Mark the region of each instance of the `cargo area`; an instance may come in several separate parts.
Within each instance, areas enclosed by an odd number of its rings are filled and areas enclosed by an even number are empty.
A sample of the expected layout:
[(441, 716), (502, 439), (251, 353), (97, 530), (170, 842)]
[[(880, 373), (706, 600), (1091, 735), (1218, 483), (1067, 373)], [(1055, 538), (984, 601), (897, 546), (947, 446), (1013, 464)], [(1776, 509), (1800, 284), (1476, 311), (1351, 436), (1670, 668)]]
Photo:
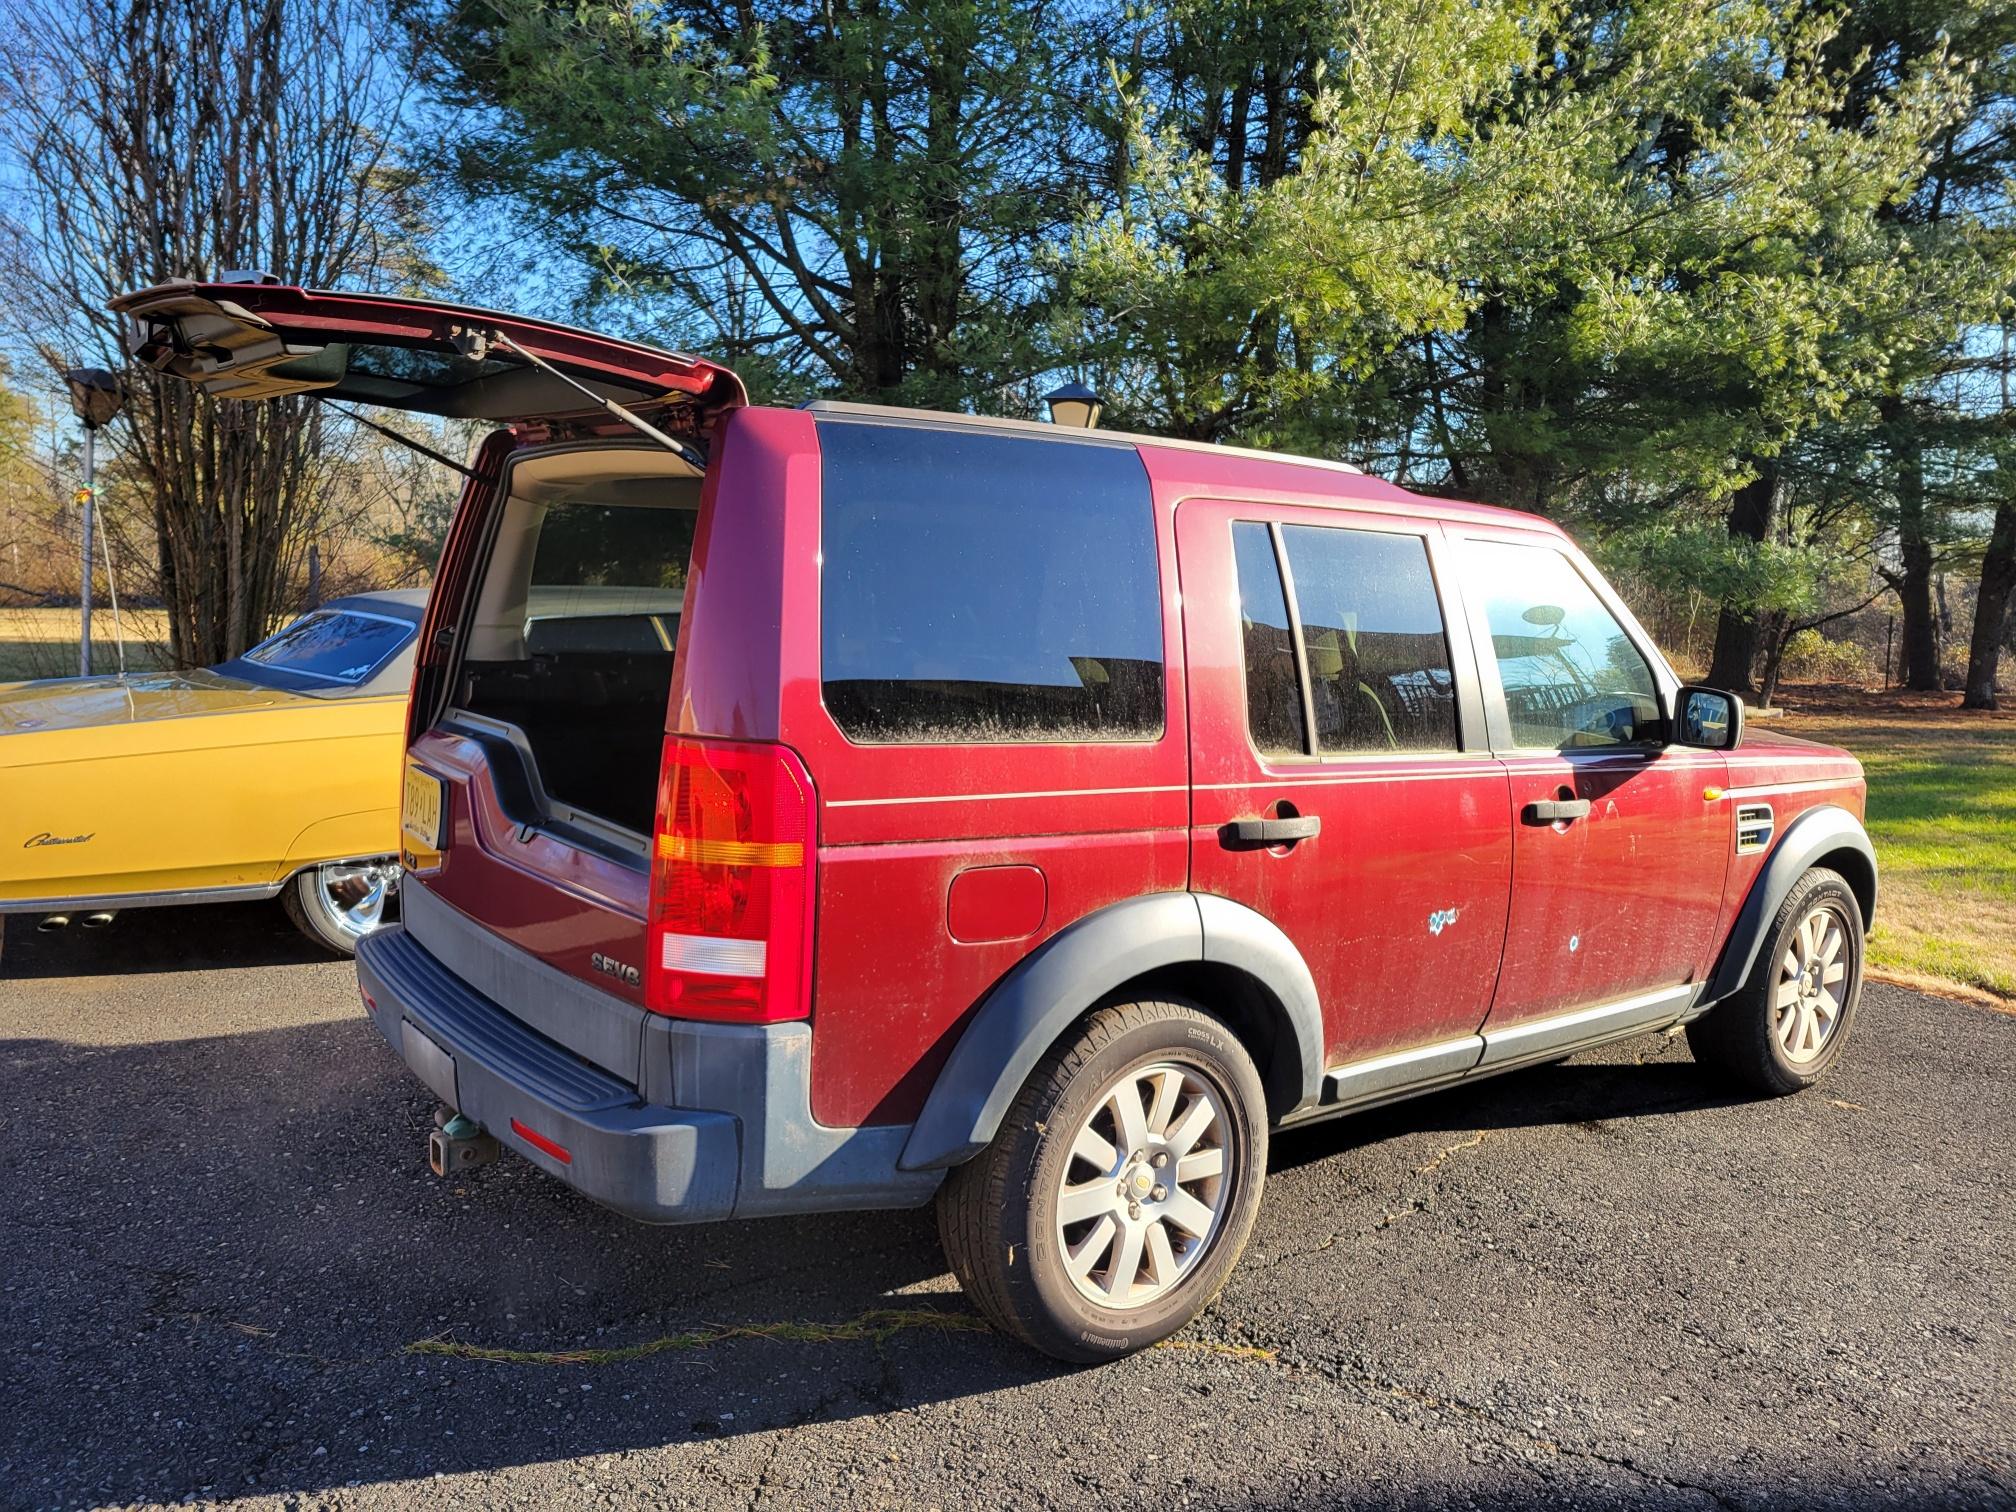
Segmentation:
[(588, 817), (643, 835), (651, 829), (682, 599), (698, 516), (701, 471), (666, 450), (599, 446), (531, 454), (514, 463), (474, 594), (452, 703), (457, 711), (508, 726), (550, 808), (560, 817)]

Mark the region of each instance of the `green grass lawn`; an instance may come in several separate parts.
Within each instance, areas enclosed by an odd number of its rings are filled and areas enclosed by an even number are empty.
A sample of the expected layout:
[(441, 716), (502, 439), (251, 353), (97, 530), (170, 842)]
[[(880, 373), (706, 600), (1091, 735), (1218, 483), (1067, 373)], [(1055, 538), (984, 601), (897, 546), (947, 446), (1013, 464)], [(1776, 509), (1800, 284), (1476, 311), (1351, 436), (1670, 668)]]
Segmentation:
[(2016, 1003), (2016, 709), (1985, 713), (1959, 710), (1958, 695), (1867, 694), (1832, 688), (1792, 688), (1780, 700), (1788, 712), (1771, 727), (1846, 747), (1862, 760), (1868, 775), (1868, 828), (1878, 851), (1881, 893), (1868, 956), (1872, 967), (1895, 975), (1955, 981)]
[[(75, 608), (0, 608), (0, 682), (77, 674), (79, 615)], [(166, 636), (165, 617), (160, 610), (125, 610), (125, 657), (128, 670), (151, 670), (162, 664), (155, 643)], [(113, 672), (119, 667), (112, 615), (102, 604), (93, 611), (93, 672)]]

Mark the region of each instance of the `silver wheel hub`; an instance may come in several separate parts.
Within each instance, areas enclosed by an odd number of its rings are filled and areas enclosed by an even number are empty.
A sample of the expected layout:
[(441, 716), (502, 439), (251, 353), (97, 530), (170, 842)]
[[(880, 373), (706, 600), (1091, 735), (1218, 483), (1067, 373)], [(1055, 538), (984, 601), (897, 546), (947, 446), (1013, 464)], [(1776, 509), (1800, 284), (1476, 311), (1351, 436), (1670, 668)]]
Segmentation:
[(382, 924), (386, 905), (397, 893), (401, 867), (395, 859), (377, 861), (334, 863), (317, 868), (313, 883), (330, 924), (354, 941)]
[(1105, 1308), (1133, 1308), (1160, 1298), (1192, 1271), (1214, 1239), (1234, 1182), (1225, 1093), (1199, 1069), (1165, 1061), (1127, 1072), (1103, 1089), (1075, 1135), (1057, 1195), (1055, 1234), (1068, 1276), (1083, 1297)]
[(1773, 1034), (1789, 1063), (1807, 1064), (1818, 1058), (1839, 1028), (1847, 985), (1847, 921), (1833, 904), (1819, 904), (1801, 920), (1783, 955), (1773, 997)]

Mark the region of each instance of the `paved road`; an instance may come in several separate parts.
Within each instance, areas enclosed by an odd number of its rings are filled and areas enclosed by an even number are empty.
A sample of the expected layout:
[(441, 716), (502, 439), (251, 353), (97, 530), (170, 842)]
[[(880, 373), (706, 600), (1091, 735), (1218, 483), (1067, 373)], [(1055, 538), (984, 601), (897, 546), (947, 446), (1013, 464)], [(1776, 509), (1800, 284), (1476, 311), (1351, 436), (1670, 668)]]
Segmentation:
[[(1244, 1507), (2016, 1505), (2016, 1018), (1891, 989), (1870, 991), (1854, 1055), (1827, 1089), (1773, 1105), (1724, 1099), (1677, 1044), (1653, 1039), (1279, 1140), (1256, 1239), (1226, 1294), (1179, 1345), (1093, 1371), (1067, 1371), (972, 1330), (938, 1256), (928, 1214), (866, 1215), (658, 1231), (625, 1224), (510, 1161), (446, 1185), (423, 1167), (430, 1104), (368, 1030), (344, 965), (313, 959), (275, 914), (244, 907), (131, 915), (104, 934), (9, 939), (0, 993), (0, 1504), (32, 1506), (242, 1498), (305, 1506), (581, 1504)], [(590, 1351), (586, 1363), (516, 1363), (411, 1352), (427, 1339), (529, 1352)], [(675, 1344), (636, 1360), (597, 1354), (664, 1338)]]

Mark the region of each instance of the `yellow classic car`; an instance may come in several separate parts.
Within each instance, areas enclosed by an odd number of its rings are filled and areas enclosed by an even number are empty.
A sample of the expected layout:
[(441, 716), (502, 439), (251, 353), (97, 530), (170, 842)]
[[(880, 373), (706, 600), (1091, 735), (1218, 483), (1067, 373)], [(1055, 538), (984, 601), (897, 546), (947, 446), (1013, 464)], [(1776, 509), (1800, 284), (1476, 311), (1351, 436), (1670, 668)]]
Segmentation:
[(380, 922), (397, 894), (399, 778), (413, 645), (426, 594), (419, 590), (345, 596), (311, 611), (242, 656), (207, 670), (0, 683), (0, 914), (39, 914), (45, 927), (104, 924), (120, 909), (151, 905), (280, 898), (308, 937), (340, 953)]

